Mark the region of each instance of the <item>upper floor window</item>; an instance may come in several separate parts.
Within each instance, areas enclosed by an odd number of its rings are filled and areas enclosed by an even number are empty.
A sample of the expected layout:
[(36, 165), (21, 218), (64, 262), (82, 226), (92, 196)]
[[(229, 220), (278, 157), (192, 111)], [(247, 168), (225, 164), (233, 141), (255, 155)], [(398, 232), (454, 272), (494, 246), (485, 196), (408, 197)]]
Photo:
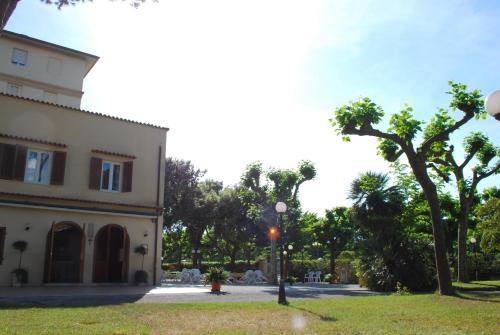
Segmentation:
[(12, 54), (11, 63), (20, 66), (25, 66), (27, 63), (28, 52), (25, 50), (14, 48)]
[(50, 179), (50, 175), (51, 153), (49, 152), (29, 149), (27, 155), (26, 167), (25, 174), (25, 181), (34, 183), (45, 184), (49, 184)]
[(64, 185), (64, 181), (66, 160), (66, 152), (62, 151), (48, 151), (29, 148), (23, 145), (0, 143), (0, 179), (14, 180), (40, 184)]
[(102, 164), (101, 188), (101, 190), (119, 192), (120, 188), (121, 164), (115, 162), (103, 161)]
[(7, 93), (9, 94), (18, 96), (21, 95), (21, 86), (14, 84), (8, 83), (7, 86)]
[(91, 157), (90, 163), (89, 186), (90, 189), (112, 192), (132, 192), (133, 161), (119, 162), (108, 161), (98, 157)]

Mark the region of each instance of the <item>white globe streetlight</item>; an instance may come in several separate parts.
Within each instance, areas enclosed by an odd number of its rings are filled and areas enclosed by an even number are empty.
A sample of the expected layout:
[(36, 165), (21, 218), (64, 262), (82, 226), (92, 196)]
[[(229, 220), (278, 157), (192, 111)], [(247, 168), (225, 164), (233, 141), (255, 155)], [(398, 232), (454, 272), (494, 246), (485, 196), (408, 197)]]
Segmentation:
[(493, 92), (485, 99), (485, 107), (487, 112), (496, 119), (500, 121), (500, 90), (497, 90)]
[(293, 250), (293, 245), (288, 245), (288, 250), (291, 251)]
[(283, 202), (277, 202), (275, 208), (276, 212), (280, 214), (285, 213), (287, 209), (287, 205)]

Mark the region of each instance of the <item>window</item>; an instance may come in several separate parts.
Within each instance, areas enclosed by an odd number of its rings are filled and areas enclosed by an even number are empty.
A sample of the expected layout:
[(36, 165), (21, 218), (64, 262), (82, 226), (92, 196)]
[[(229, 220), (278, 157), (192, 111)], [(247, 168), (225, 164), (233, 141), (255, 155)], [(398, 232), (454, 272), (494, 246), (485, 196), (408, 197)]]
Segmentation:
[(8, 83), (7, 86), (7, 93), (11, 95), (17, 95), (17, 96), (21, 95), (21, 86), (14, 84)]
[(50, 103), (57, 103), (57, 93), (50, 92), (44, 91), (44, 100)]
[(50, 152), (29, 149), (27, 154), (25, 175), (24, 176), (24, 181), (41, 184), (49, 184), (50, 178), (50, 172), (51, 156)]
[(0, 264), (2, 264), (4, 251), (5, 240), (6, 232), (6, 228), (4, 227), (0, 227)]
[(101, 190), (109, 191), (118, 192), (120, 191), (121, 169), (121, 164), (107, 161), (102, 161), (101, 184)]
[(25, 66), (27, 63), (28, 52), (25, 50), (14, 48), (12, 54), (11, 63), (20, 66)]

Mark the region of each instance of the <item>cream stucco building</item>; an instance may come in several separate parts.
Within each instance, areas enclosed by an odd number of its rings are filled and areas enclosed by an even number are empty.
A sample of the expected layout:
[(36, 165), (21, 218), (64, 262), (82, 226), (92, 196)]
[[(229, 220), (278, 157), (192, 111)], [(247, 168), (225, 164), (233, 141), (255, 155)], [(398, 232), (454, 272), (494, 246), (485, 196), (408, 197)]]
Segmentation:
[[(79, 109), (82, 95), (83, 79), (97, 61), (99, 57), (3, 30), (0, 34), (0, 286), (11, 285), (11, 272), (18, 267), (19, 252), (11, 246), (16, 241), (27, 241), (27, 248), (23, 255), (21, 267), (28, 271), (28, 285), (38, 285), (49, 283), (97, 284), (104, 283), (134, 283), (134, 273), (143, 267), (148, 274), (149, 284), (159, 283), (161, 243), (166, 134), (169, 129)], [(139, 246), (146, 246), (148, 251), (144, 258), (133, 251)]]

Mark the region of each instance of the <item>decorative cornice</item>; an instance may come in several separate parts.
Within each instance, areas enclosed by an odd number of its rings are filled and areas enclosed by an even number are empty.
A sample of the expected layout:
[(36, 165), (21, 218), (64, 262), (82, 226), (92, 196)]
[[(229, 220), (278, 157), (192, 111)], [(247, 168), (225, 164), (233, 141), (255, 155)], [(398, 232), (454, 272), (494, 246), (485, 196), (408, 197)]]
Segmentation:
[(43, 82), (25, 78), (20, 77), (0, 72), (0, 79), (10, 82), (20, 84), (24, 86), (29, 86), (41, 89), (47, 91), (56, 92), (75, 97), (80, 98), (82, 97), (84, 92), (82, 91), (71, 89), (64, 87)]
[(29, 142), (36, 143), (53, 146), (57, 147), (66, 148), (67, 146), (66, 144), (50, 141), (26, 137), (13, 135), (0, 133), (0, 138), (5, 138), (9, 139), (25, 141)]

